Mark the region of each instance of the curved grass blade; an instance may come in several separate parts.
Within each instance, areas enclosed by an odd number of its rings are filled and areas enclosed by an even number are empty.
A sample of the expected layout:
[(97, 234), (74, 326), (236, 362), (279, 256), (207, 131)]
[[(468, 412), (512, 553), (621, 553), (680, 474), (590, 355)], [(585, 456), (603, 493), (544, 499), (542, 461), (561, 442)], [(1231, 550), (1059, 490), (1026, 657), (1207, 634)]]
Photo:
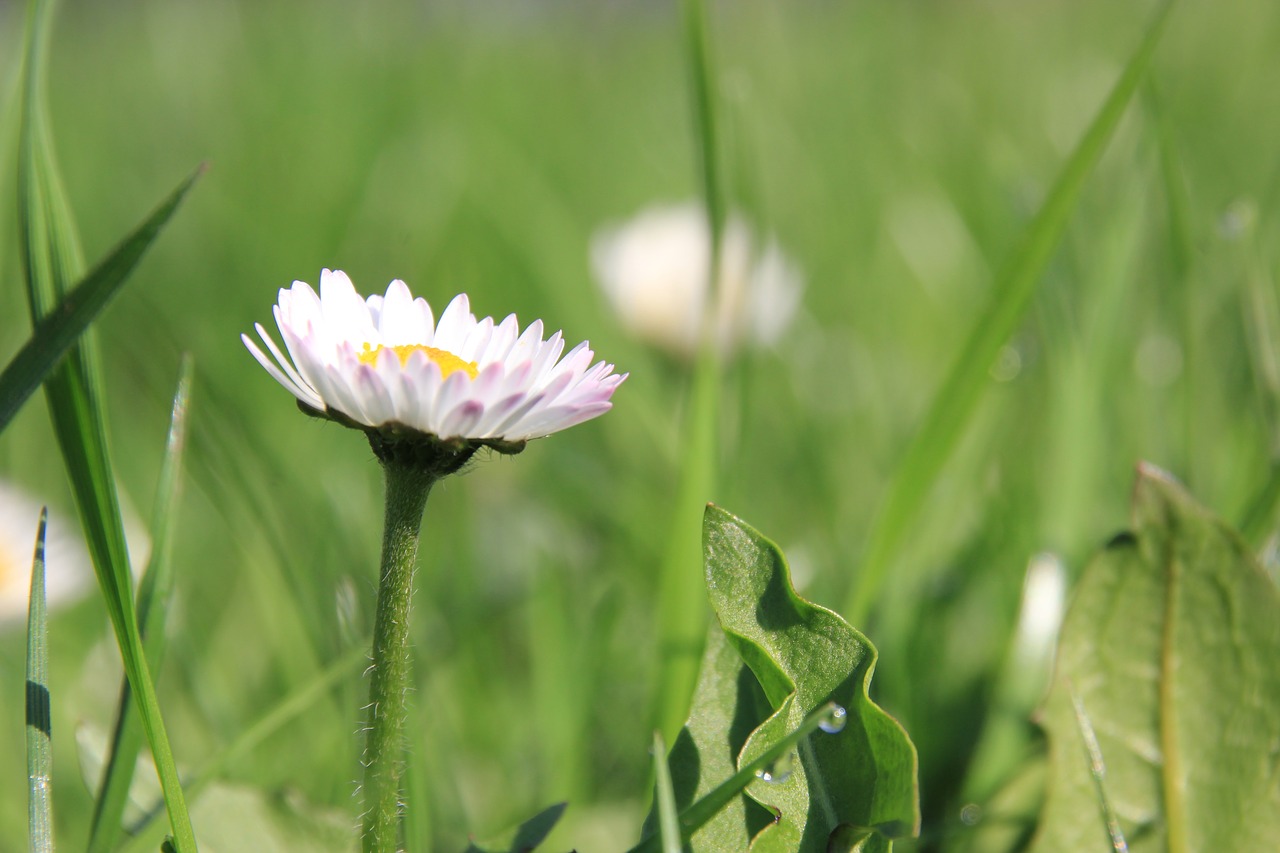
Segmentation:
[(4, 429), (23, 404), (124, 284), (132, 271), (204, 170), (203, 164), (179, 185), (144, 222), (125, 238), (49, 312), (37, 326), (29, 339), (0, 374), (0, 432)]
[[(55, 431), (74, 494), (88, 546), (128, 677), (136, 693), (141, 718), (163, 788), (178, 851), (195, 853), (195, 839), (137, 626), (128, 558), (101, 408), (99, 371), (91, 332), (84, 335), (45, 380), (46, 396)], [(19, 218), (20, 242), (32, 323), (37, 329), (81, 276), (84, 266), (76, 230), (57, 169), (44, 101), (43, 74), (53, 2), (33, 1), (27, 21), (19, 160)]]
[(47, 508), (41, 509), (32, 568), (28, 620), (26, 674), (26, 734), (29, 783), (29, 842), (31, 853), (54, 853), (51, 793), (52, 753), (51, 746), (51, 708), (48, 684), (47, 612), (45, 588), (45, 545), (47, 521)]
[[(153, 669), (158, 668), (165, 649), (165, 620), (173, 586), (172, 537), (178, 504), (186, 441), (186, 427), (193, 367), (190, 356), (184, 358), (177, 388), (173, 401), (171, 422), (155, 500), (151, 532), (153, 546), (150, 561), (140, 583), (137, 599), (137, 611), (146, 659)], [(121, 686), (114, 732), (94, 810), (87, 850), (91, 853), (104, 853), (113, 849), (121, 831), (123, 817), (143, 736), (129, 684), (126, 678)]]
[[(659, 581), (659, 644), (661, 652), (657, 694), (656, 728), (668, 739), (676, 737), (686, 717), (697, 676), (707, 619), (703, 602), (699, 513), (706, 502), (715, 498), (721, 381), (721, 363), (709, 330), (715, 312), (706, 310), (702, 338), (693, 371), (676, 496)], [(706, 305), (716, 304), (725, 204), (721, 183), (712, 66), (703, 0), (683, 0), (681, 10), (693, 106), (696, 150), (708, 227), (709, 251)]]
[(861, 563), (843, 612), (853, 624), (864, 624), (896, 550), (916, 518), (937, 477), (965, 429), (986, 386), (989, 367), (1025, 314), (1042, 273), (1059, 241), (1091, 169), (1099, 159), (1147, 70), (1174, 3), (1167, 0), (1158, 7), (1143, 39), (1096, 116), (1064, 166), (1046, 200), (996, 280), (989, 303), (977, 319), (960, 354), (943, 383), (895, 471), (875, 519)]
[(1179, 153), (1165, 100), (1153, 78), (1147, 81), (1145, 102), (1152, 117), (1151, 127), (1157, 147), (1166, 206), (1167, 241), (1172, 278), (1172, 306), (1176, 314), (1176, 326), (1183, 353), (1183, 374), (1179, 391), (1181, 398), (1181, 443), (1178, 470), (1182, 472), (1189, 486), (1194, 488), (1203, 480), (1197, 467), (1203, 464), (1203, 455), (1195, 451), (1201, 446), (1198, 413), (1200, 398), (1196, 392), (1202, 386), (1199, 368), (1202, 361), (1202, 348), (1198, 329), (1197, 288), (1194, 279), (1195, 255), (1190, 213), (1191, 207), (1185, 172)]

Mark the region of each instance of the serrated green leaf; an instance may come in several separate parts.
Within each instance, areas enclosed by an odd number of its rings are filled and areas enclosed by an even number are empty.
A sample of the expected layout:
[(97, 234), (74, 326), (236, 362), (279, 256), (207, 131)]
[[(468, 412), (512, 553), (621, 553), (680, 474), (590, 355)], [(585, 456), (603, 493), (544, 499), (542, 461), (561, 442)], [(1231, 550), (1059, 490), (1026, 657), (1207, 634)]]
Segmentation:
[(29, 789), (29, 848), (32, 853), (50, 853), (54, 850), (51, 792), (52, 758), (51, 739), (51, 708), (48, 684), (48, 652), (47, 607), (45, 588), (45, 544), (47, 524), (47, 508), (41, 509), (32, 567), (28, 619), (26, 670), (26, 736)]
[[(783, 557), (775, 545), (739, 519), (712, 505), (704, 516), (706, 574), (711, 603), (731, 647), (750, 670), (772, 712), (749, 736), (735, 764), (742, 769), (812, 719), (831, 701), (847, 711), (842, 731), (799, 739), (789, 776), (773, 771), (773, 781), (756, 780), (746, 789), (752, 798), (779, 816), (753, 836), (751, 850), (826, 851), (833, 839), (853, 850), (870, 829), (885, 842), (916, 833), (919, 823), (915, 751), (903, 729), (868, 698), (867, 689), (876, 658), (874, 646), (836, 614), (805, 601), (794, 592)], [(691, 719), (691, 726), (711, 722), (697, 744), (691, 736), (682, 740), (697, 747), (675, 771), (687, 788), (692, 763), (723, 761), (726, 738), (730, 739), (739, 715), (754, 725), (759, 701), (740, 689), (739, 675), (725, 651), (709, 648), (701, 699), (719, 697), (720, 709), (706, 720)], [(691, 846), (694, 851), (733, 849), (752, 828), (731, 820), (749, 820), (750, 812), (744, 808), (717, 823), (714, 836), (694, 834)]]
[[(1118, 537), (1090, 563), (1081, 581), (1061, 632), (1054, 684), (1041, 712), (1050, 743), (1048, 795), (1033, 849), (1039, 851), (1106, 849), (1112, 844), (1105, 813), (1112, 808), (1131, 851), (1271, 850), (1280, 834), (1280, 787), (1275, 784), (1275, 751), (1280, 725), (1280, 596), (1239, 536), (1161, 472), (1146, 466), (1139, 468), (1133, 506), (1133, 530)], [(1085, 736), (1092, 729), (1097, 749), (1090, 749)], [(1078, 705), (1089, 725), (1082, 727)]]
[[(184, 359), (181, 373), (173, 401), (170, 427), (155, 500), (151, 532), (153, 546), (149, 563), (140, 583), (137, 598), (137, 609), (145, 657), (152, 670), (158, 669), (165, 647), (164, 625), (173, 586), (172, 537), (183, 467), (192, 365), (190, 357)], [(127, 677), (121, 686), (113, 738), (96, 799), (88, 847), (89, 853), (105, 853), (113, 848), (120, 834), (134, 772), (143, 738)]]
[(124, 284), (138, 262), (177, 208), (203, 170), (202, 166), (184, 181), (147, 219), (125, 238), (91, 271), (85, 276), (37, 326), (29, 339), (0, 374), (0, 432), (4, 429), (23, 404)]
[(471, 842), (464, 853), (529, 853), (545, 840), (561, 817), (567, 807), (567, 803), (559, 803), (549, 807), (496, 840), (481, 843)]
[(994, 282), (990, 299), (972, 327), (964, 345), (897, 466), (871, 530), (861, 564), (843, 612), (854, 622), (862, 624), (875, 600), (895, 552), (907, 534), (939, 474), (966, 427), (988, 382), (989, 370), (1000, 349), (1017, 328), (1031, 302), (1038, 283), (1066, 227), (1090, 171), (1101, 156), (1149, 66), (1173, 4), (1167, 0), (1156, 11), (1144, 37), (1094, 119), (1058, 175), (1044, 203)]

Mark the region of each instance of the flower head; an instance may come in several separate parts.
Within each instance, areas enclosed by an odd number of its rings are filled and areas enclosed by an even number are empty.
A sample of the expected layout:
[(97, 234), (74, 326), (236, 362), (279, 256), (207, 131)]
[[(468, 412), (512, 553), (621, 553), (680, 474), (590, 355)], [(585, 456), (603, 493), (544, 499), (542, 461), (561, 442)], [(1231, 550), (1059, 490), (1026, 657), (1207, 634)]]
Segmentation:
[(707, 311), (712, 312), (714, 342), (722, 356), (730, 356), (744, 344), (771, 345), (783, 334), (799, 304), (802, 287), (800, 273), (771, 238), (758, 252), (751, 230), (739, 216), (728, 218), (721, 241), (720, 266), (714, 306), (708, 306), (710, 245), (706, 216), (699, 204), (687, 204), (647, 208), (624, 225), (602, 229), (592, 241), (591, 258), (596, 277), (620, 320), (633, 336), (685, 360), (697, 353)]
[(537, 319), (521, 333), (514, 314), (497, 323), (490, 317), (477, 320), (464, 293), (454, 297), (437, 321), (424, 298), (415, 299), (403, 281), (392, 280), (384, 295), (359, 296), (345, 272), (322, 270), (318, 296), (309, 284), (296, 280), (290, 289), (281, 289), (274, 314), (289, 355), (284, 355), (261, 324), (254, 325), (271, 359), (245, 334), (242, 340), (261, 365), (309, 411), (378, 436), (428, 437), (436, 441), (515, 452), (529, 439), (545, 436), (595, 417), (611, 408), (610, 396), (626, 376), (613, 373), (614, 365), (602, 361), (592, 364), (593, 352), (585, 341), (561, 357), (565, 345), (560, 331), (543, 340), (543, 323)]

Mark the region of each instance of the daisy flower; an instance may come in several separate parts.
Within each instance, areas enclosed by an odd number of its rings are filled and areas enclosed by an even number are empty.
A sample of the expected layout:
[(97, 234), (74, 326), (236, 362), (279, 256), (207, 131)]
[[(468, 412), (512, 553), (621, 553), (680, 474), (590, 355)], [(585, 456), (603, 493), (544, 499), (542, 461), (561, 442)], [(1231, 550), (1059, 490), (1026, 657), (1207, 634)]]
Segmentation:
[(537, 319), (521, 332), (514, 314), (497, 323), (490, 316), (479, 321), (471, 311), (467, 294), (456, 295), (437, 320), (425, 299), (414, 297), (403, 281), (393, 280), (383, 295), (360, 296), (345, 272), (325, 269), (321, 273), (319, 295), (305, 282), (295, 281), (290, 289), (281, 289), (274, 313), (287, 353), (286, 357), (261, 324), (254, 325), (266, 352), (245, 334), (241, 339), (260, 364), (309, 411), (361, 429), (393, 434), (418, 433), (446, 442), (461, 441), (514, 453), (529, 439), (542, 437), (598, 416), (611, 408), (610, 396), (627, 375), (614, 374), (614, 364), (592, 361), (594, 354), (585, 340), (562, 356), (565, 341), (559, 331), (544, 340), (543, 322)]
[(776, 342), (787, 328), (798, 307), (803, 287), (801, 274), (772, 238), (758, 249), (756, 239), (741, 216), (729, 216), (722, 236), (719, 274), (714, 305), (709, 305), (710, 238), (706, 215), (699, 204), (689, 203), (647, 208), (622, 225), (604, 228), (592, 239), (591, 264), (599, 284), (623, 326), (633, 337), (655, 346), (682, 360), (691, 360), (697, 353), (707, 312), (711, 311), (713, 340), (721, 357), (729, 357), (745, 345), (768, 346)]
[(255, 326), (266, 352), (245, 334), (241, 340), (267, 372), (295, 396), (304, 411), (365, 431), (386, 476), (386, 517), (374, 629), (362, 789), (365, 808), (362, 832), (364, 850), (396, 851), (402, 798), (400, 788), (409, 673), (408, 623), (421, 523), (428, 496), (436, 479), (458, 470), (482, 446), (506, 453), (519, 453), (527, 440), (545, 436), (595, 417), (611, 409), (610, 397), (627, 374), (616, 375), (612, 364), (596, 361), (586, 341), (565, 353), (560, 331), (545, 339), (540, 319), (521, 332), (516, 317), (477, 320), (464, 293), (455, 297), (437, 320), (425, 299), (414, 298), (403, 281), (393, 280), (384, 294), (362, 298), (342, 271), (322, 270), (319, 295), (303, 281), (280, 291), (275, 316), (288, 356), (260, 324)]

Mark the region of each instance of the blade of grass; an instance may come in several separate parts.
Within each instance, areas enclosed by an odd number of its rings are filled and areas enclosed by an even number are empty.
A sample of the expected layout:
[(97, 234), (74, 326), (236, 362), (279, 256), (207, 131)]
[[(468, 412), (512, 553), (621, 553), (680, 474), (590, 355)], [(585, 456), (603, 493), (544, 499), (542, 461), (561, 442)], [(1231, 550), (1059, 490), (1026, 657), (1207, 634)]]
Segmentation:
[[(309, 682), (293, 692), (238, 735), (235, 740), (206, 762), (189, 777), (187, 788), (193, 801), (235, 761), (263, 744), (269, 737), (316, 704), (344, 677), (348, 677), (356, 667), (368, 665), (369, 649), (362, 645), (347, 650), (326, 668), (315, 675)], [(121, 853), (149, 853), (164, 839), (164, 825), (157, 820), (159, 812), (155, 810), (130, 830), (134, 835), (121, 849)]]
[[(173, 586), (172, 535), (177, 511), (186, 442), (186, 429), (193, 361), (188, 355), (183, 362), (173, 403), (170, 427), (154, 505), (151, 533), (153, 545), (150, 561), (140, 583), (137, 598), (137, 609), (145, 656), (153, 670), (159, 667), (165, 648), (165, 620)], [(129, 683), (126, 678), (121, 685), (114, 732), (95, 806), (87, 849), (91, 853), (104, 853), (113, 849), (122, 829), (122, 820), (143, 736), (136, 714)]]
[(701, 535), (702, 507), (713, 498), (717, 480), (717, 436), (721, 390), (721, 372), (714, 331), (724, 213), (718, 154), (710, 53), (706, 29), (706, 15), (703, 0), (682, 0), (682, 14), (694, 114), (695, 136), (710, 245), (701, 341), (693, 373), (673, 515), (659, 578), (658, 626), (660, 671), (657, 693), (656, 728), (667, 738), (675, 738), (684, 722), (697, 676), (707, 617), (703, 591)]
[(1195, 451), (1199, 446), (1197, 425), (1199, 399), (1197, 395), (1199, 355), (1197, 328), (1196, 293), (1193, 280), (1194, 256), (1190, 217), (1190, 203), (1185, 175), (1174, 139), (1174, 133), (1159, 88), (1154, 80), (1148, 80), (1145, 91), (1147, 104), (1153, 119), (1152, 127), (1158, 151), (1166, 206), (1167, 238), (1175, 298), (1173, 302), (1180, 341), (1183, 351), (1181, 393), (1182, 442), (1180, 472), (1185, 483), (1194, 491), (1200, 481), (1196, 467), (1205, 455)]
[(29, 781), (29, 842), (31, 853), (54, 853), (51, 791), (52, 754), (51, 745), (51, 706), (48, 685), (48, 646), (45, 583), (45, 545), (47, 521), (47, 508), (41, 509), (31, 576), (27, 639), (26, 680), (26, 734)]
[(1173, 0), (1164, 0), (1157, 9), (1143, 39), (1102, 106), (1058, 176), (1046, 200), (996, 280), (991, 299), (972, 328), (964, 346), (897, 467), (872, 526), (860, 567), (843, 611), (853, 625), (862, 625), (877, 595), (893, 557), (967, 425), (986, 386), (989, 369), (999, 351), (1021, 322), (1041, 277), (1059, 241), (1091, 169), (1101, 157), (1147, 69), (1173, 6)]
[[(137, 626), (128, 558), (101, 408), (98, 366), (91, 333), (86, 333), (45, 381), (46, 396), (60, 449), (70, 479), (89, 548), (126, 671), (135, 692), (141, 718), (162, 785), (179, 853), (194, 853), (197, 847)], [(19, 160), (19, 216), (20, 244), (33, 326), (38, 327), (82, 274), (84, 265), (75, 228), (56, 165), (43, 96), (43, 74), (53, 2), (32, 1), (27, 22)]]
[(1075, 711), (1077, 723), (1085, 748), (1100, 810), (1113, 850), (1117, 853), (1128, 853), (1129, 848), (1120, 827), (1118, 818), (1105, 789), (1106, 767), (1095, 731), (1087, 714), (1080, 696), (1072, 688), (1071, 699)]
[[(1246, 263), (1247, 301), (1243, 307), (1244, 322), (1252, 371), (1260, 400), (1271, 434), (1270, 459), (1266, 477), (1245, 505), (1239, 530), (1250, 545), (1258, 550), (1275, 533), (1280, 506), (1280, 382), (1276, 379), (1280, 370), (1280, 356), (1277, 352), (1277, 328), (1280, 324), (1280, 312), (1269, 267), (1261, 258), (1266, 257), (1259, 235), (1271, 233), (1259, 223), (1252, 230), (1253, 251), (1249, 253)], [(1259, 204), (1260, 215), (1265, 217), (1272, 213), (1280, 196), (1280, 167), (1276, 167)], [(1186, 363), (1189, 371), (1195, 364), (1189, 353)]]
[(654, 769), (656, 780), (655, 804), (658, 817), (662, 853), (681, 853), (682, 847), (673, 785), (667, 757), (667, 748), (660, 732), (655, 731), (653, 744)]
[(137, 228), (123, 240), (38, 324), (29, 340), (0, 373), (0, 432), (6, 426), (22, 405), (118, 291), (204, 169), (203, 165), (191, 175)]
[[(735, 774), (680, 813), (678, 820), (681, 841), (686, 841), (747, 786), (758, 779), (760, 773), (773, 766), (775, 762), (795, 748), (800, 741), (817, 730), (824, 720), (829, 719), (837, 707), (836, 703), (826, 703), (807, 716), (797, 728), (781, 739), (750, 762), (740, 768)], [(661, 853), (662, 835), (658, 833), (647, 837), (627, 853)]]
[[(723, 231), (724, 213), (724, 200), (720, 180), (717, 114), (715, 104), (711, 56), (706, 24), (706, 12), (703, 0), (682, 0), (682, 16), (694, 109), (695, 133), (703, 195), (712, 243), (712, 273), (716, 272), (719, 249), (719, 238)], [(710, 280), (709, 296), (713, 296), (718, 283), (717, 277), (713, 275)]]

